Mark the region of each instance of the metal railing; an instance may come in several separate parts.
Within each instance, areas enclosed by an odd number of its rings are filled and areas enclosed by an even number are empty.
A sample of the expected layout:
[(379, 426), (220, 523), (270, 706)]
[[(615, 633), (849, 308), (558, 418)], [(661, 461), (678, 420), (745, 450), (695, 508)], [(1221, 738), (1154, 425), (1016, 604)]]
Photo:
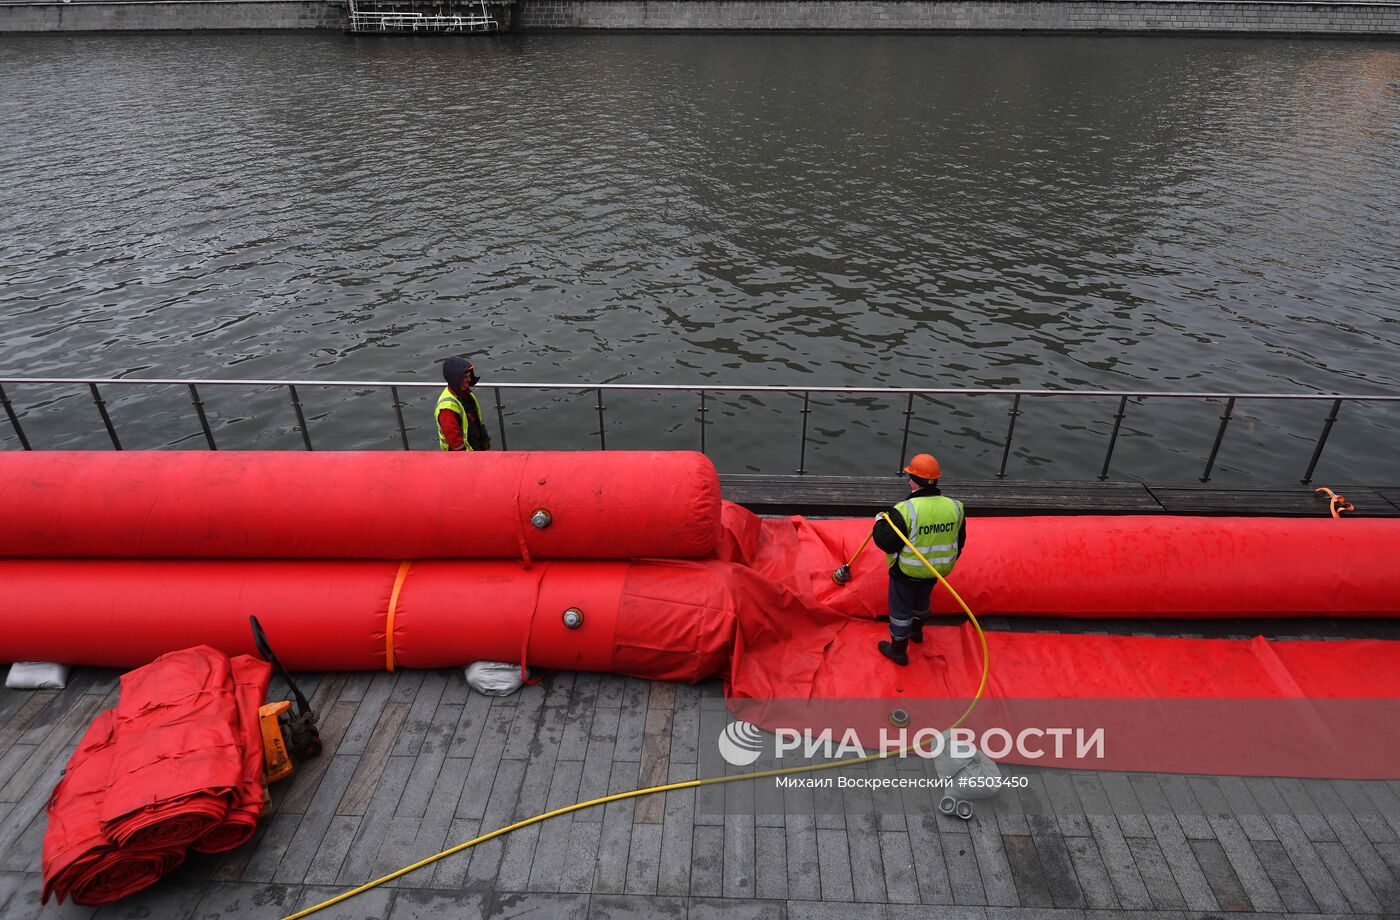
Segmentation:
[[(502, 391), (593, 393), (598, 420), (598, 448), (607, 450), (604, 392), (683, 393), (698, 397), (697, 416), (700, 452), (706, 451), (707, 402), (721, 394), (783, 394), (802, 397), (798, 474), (805, 475), (813, 395), (905, 397), (904, 418), (898, 465), (904, 465), (917, 398), (981, 397), (1010, 399), (997, 479), (1004, 479), (1023, 402), (1028, 399), (1118, 399), (1098, 480), (1106, 481), (1130, 400), (1206, 401), (1224, 404), (1200, 481), (1209, 482), (1229, 426), (1241, 401), (1324, 403), (1329, 405), (1300, 483), (1309, 484), (1344, 403), (1400, 403), (1400, 394), (1309, 394), (1152, 392), (1148, 391), (967, 388), (808, 387), (781, 386), (521, 383), (493, 383), (475, 389), (492, 391), (503, 448), (509, 449)], [(210, 450), (218, 448), (199, 387), (279, 388), (286, 391), (306, 451), (314, 448), (298, 386), (386, 390), (392, 400), (403, 450), (411, 450), (399, 391), (406, 389), (441, 390), (442, 383), (391, 381), (263, 380), (120, 378), (113, 379), (0, 377), (0, 402), (24, 450), (34, 450), (22, 426), (20, 415), (4, 386), (59, 385), (86, 386), (115, 450), (123, 448), (100, 387), (185, 387)]]

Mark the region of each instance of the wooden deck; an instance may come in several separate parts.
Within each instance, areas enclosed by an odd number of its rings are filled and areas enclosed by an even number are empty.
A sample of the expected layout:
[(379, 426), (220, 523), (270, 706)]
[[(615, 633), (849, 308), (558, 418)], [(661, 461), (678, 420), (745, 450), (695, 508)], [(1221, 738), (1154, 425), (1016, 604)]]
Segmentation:
[[(970, 823), (929, 814), (708, 815), (691, 790), (593, 808), (526, 829), (437, 863), (317, 915), (326, 918), (778, 918), (1016, 920), (1187, 920), (1236, 911), (1298, 917), (1400, 917), (1400, 783), (1319, 782), (1039, 771), (1028, 789), (982, 804)], [(91, 717), (115, 701), (117, 673), (82, 668), (64, 691), (0, 691), (0, 913), (3, 918), (278, 918), (466, 839), (549, 808), (639, 786), (695, 777), (708, 738), (699, 736), (698, 712), (722, 691), (716, 682), (693, 686), (563, 671), (509, 698), (487, 698), (468, 690), (459, 671), (303, 675), (303, 686), (322, 715), (325, 753), (275, 790), (272, 807), (252, 844), (219, 857), (195, 856), (151, 890), (100, 910), (37, 905), (44, 802)]]
[[(957, 480), (949, 477), (943, 484), (945, 493), (963, 500), (969, 515), (1001, 516), (1067, 514), (1148, 514), (1244, 516), (1329, 517), (1328, 501), (1306, 486), (1235, 488), (1157, 484), (1125, 481), (1085, 482), (996, 480)], [(800, 514), (808, 516), (847, 516), (873, 514), (908, 496), (907, 480), (896, 477), (869, 478), (820, 476), (729, 474), (720, 476), (724, 497), (761, 514)], [(1400, 488), (1330, 486), (1357, 506), (1347, 517), (1400, 517)]]

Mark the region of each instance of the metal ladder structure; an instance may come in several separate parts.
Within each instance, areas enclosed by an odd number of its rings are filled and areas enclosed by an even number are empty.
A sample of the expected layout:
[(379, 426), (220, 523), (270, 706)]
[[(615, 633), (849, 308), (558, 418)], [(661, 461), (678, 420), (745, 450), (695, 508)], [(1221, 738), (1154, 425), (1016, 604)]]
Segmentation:
[(378, 5), (372, 0), (367, 3), (349, 0), (347, 30), (352, 33), (464, 33), (501, 31), (499, 21), (489, 13), (485, 0), (477, 0), (476, 11), (459, 13), (424, 13), (408, 11), (372, 9)]

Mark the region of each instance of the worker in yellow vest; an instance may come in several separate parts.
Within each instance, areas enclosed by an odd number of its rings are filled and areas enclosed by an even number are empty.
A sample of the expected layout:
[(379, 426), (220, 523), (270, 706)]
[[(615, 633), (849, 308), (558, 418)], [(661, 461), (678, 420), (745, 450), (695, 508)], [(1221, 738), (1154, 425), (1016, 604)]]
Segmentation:
[(452, 356), (443, 361), (443, 374), (447, 385), (438, 398), (435, 414), (440, 449), (449, 451), (458, 450), (474, 451), (491, 449), (491, 441), (483, 419), (479, 403), (471, 388), (480, 380), (471, 361), (465, 357)]
[[(962, 502), (943, 496), (938, 486), (942, 467), (930, 453), (914, 456), (904, 471), (908, 475), (911, 494), (888, 511), (889, 520), (943, 576), (951, 574), (966, 540), (965, 514)], [(909, 642), (921, 643), (924, 624), (931, 617), (930, 598), (937, 579), (884, 520), (877, 518), (873, 531), (873, 542), (886, 553), (889, 565), (889, 641), (878, 642), (879, 652), (900, 666), (908, 665), (907, 648)]]

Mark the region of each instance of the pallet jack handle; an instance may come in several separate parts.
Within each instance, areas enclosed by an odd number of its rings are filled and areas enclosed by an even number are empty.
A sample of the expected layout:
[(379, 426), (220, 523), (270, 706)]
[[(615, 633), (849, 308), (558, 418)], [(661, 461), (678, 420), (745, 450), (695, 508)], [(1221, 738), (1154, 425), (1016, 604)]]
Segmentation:
[(273, 650), (256, 616), (249, 616), (255, 645), (260, 656), (271, 663), (290, 688), (295, 697), (298, 708), (298, 714), (303, 716), (311, 712), (309, 702), (294, 681)]

